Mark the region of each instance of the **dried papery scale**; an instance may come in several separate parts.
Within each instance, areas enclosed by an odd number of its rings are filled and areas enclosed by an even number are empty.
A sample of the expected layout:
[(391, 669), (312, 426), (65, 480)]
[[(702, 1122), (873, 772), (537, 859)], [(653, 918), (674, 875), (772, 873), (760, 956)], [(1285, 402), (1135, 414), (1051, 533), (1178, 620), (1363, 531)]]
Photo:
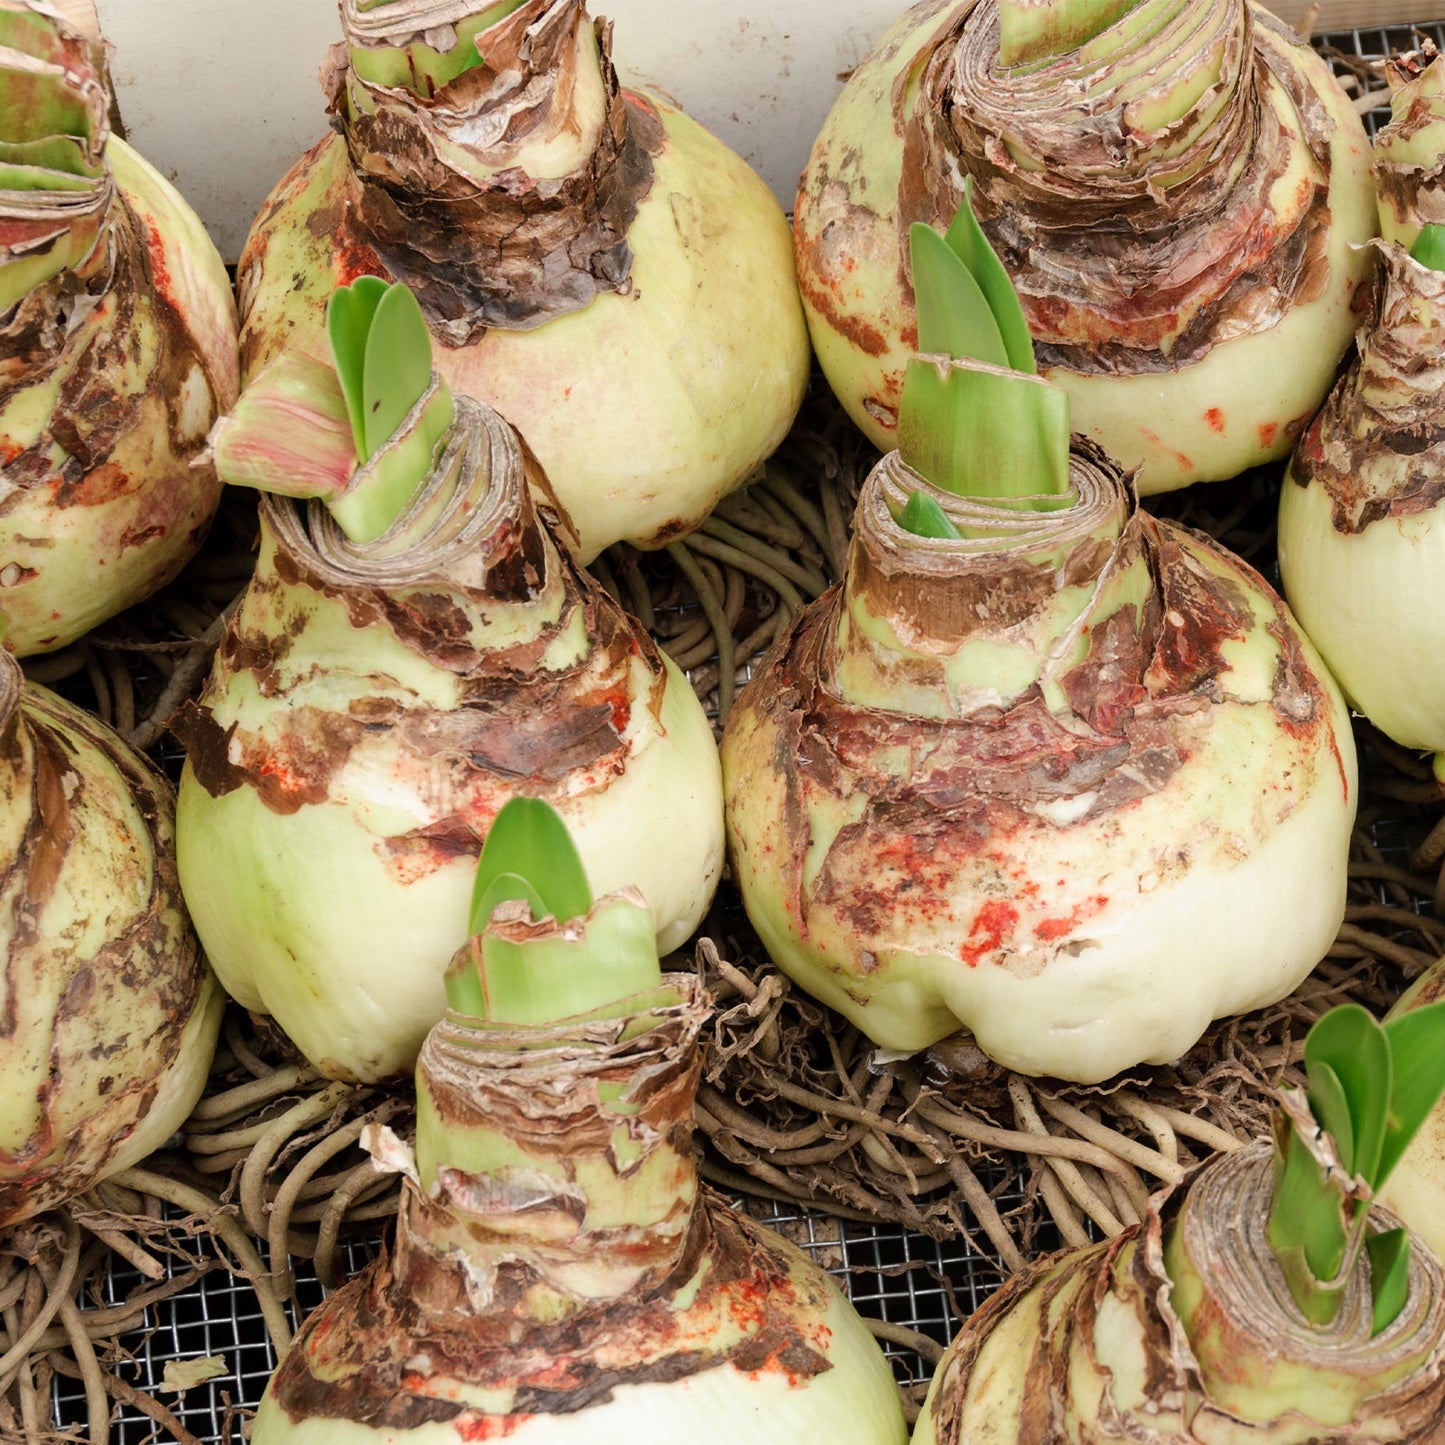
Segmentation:
[(961, 540), (917, 538), (893, 520), (924, 481), (893, 453), (872, 473), (858, 502), (848, 575), (775, 646), (735, 708), (722, 744), (730, 851), (747, 912), (777, 966), (884, 1046), (912, 1051), (967, 1026), (988, 1055), (1019, 1071), (1095, 1082), (1142, 1061), (1166, 1062), (1186, 1051), (1213, 1018), (1262, 1006), (1289, 993), (1329, 947), (1343, 913), (1346, 857), (1355, 803), (1355, 756), (1344, 707), (1309, 645), (1259, 576), (1213, 544), (1139, 512), (1120, 472), (1085, 443), (1070, 459), (1071, 506), (1043, 514), (933, 491)]
[(1422, 65), (1406, 59), (1394, 66), (1393, 118), (1377, 139), (1381, 219), (1388, 239), (1379, 241), (1377, 277), (1357, 339), (1357, 357), (1301, 440), (1288, 469), (1280, 501), (1278, 536), (1280, 570), (1290, 603), (1352, 703), (1397, 744), (1438, 754), (1445, 748), (1445, 689), (1440, 685), (1438, 659), (1445, 642), (1445, 616), (1438, 604), (1438, 577), (1445, 541), (1440, 502), (1445, 495), (1441, 347), (1445, 340), (1445, 270), (1409, 249), (1427, 243), (1445, 210), (1445, 188), (1438, 175), (1445, 158), (1445, 59)]
[[(792, 1246), (725, 1207), (699, 1185), (691, 1142), (691, 1108), (700, 1066), (696, 1044), (709, 1005), (696, 979), (663, 974), (660, 987), (587, 1015), (529, 1027), (449, 1013), (429, 1035), (418, 1060), (419, 1121), (415, 1154), (384, 1128), (371, 1136), (379, 1161), (402, 1172), (406, 1182), (394, 1243), (310, 1317), (269, 1385), (250, 1437), (256, 1445), (353, 1439), (662, 1441), (680, 1436), (715, 1442), (809, 1438), (901, 1443), (906, 1433), (896, 1388), (880, 1350), (827, 1275)], [(522, 948), (583, 948), (604, 914), (641, 905), (635, 892), (601, 898), (584, 918), (537, 921), (499, 909), (489, 931)]]
[(546, 488), (509, 428), (490, 408), (457, 396), (457, 422), (424, 483), (394, 525), (373, 543), (351, 543), (322, 503), (263, 496), (261, 551), (254, 578), (219, 650), (210, 683), (179, 726), (188, 750), (179, 806), (181, 875), (204, 947), (231, 995), (274, 1018), (328, 1078), (373, 1081), (406, 1069), (442, 1005), (442, 972), (464, 933), (471, 871), (491, 816), (517, 792), (549, 798), (566, 817), (598, 888), (635, 880), (652, 906), (664, 952), (685, 941), (707, 909), (721, 866), (720, 786), (710, 726), (687, 682), (557, 540), (532, 499)]
[(1160, 1191), (1144, 1220), (1109, 1242), (1039, 1259), (992, 1296), (954, 1339), (935, 1379), (912, 1439), (915, 1445), (945, 1445), (983, 1439), (1040, 1445), (1125, 1438), (1142, 1441), (1291, 1442), (1369, 1440), (1434, 1441), (1445, 1416), (1445, 1274), (1428, 1248), (1412, 1250), (1408, 1305), (1387, 1331), (1372, 1338), (1368, 1273), (1362, 1255), (1351, 1277), (1341, 1318), (1331, 1331), (1314, 1332), (1294, 1308), (1264, 1230), (1272, 1184), (1272, 1157), (1268, 1146), (1253, 1146), (1218, 1157), (1178, 1188)]
[(200, 545), (217, 504), (221, 483), (201, 458), (211, 423), (236, 397), (238, 377), (236, 320), (229, 279), (198, 219), (165, 178), (109, 131), (103, 45), (73, 30), (50, 6), (8, 0), (0, 9), (0, 103), (6, 138), (0, 152), (0, 449), (0, 605), (6, 621), (6, 644), (22, 656), (62, 647), (171, 580)]
[[(422, 300), (436, 339), (436, 365), (457, 391), (489, 401), (523, 433), (577, 524), (585, 559), (619, 539), (657, 548), (689, 532), (782, 441), (802, 399), (810, 360), (786, 221), (771, 193), (740, 159), (670, 105), (619, 89), (610, 58), (610, 28), (590, 23), (580, 0), (536, 0), (508, 9), (463, 3), (441, 7), (401, 0), (365, 10), (348, 0), (342, 15), (347, 44), (336, 49), (325, 78), (336, 128), (280, 181), (257, 221), (239, 265), (243, 371), (251, 376), (286, 346), (324, 353), (323, 311), (334, 286), (367, 272), (407, 281)], [(423, 45), (451, 65), (480, 52), (482, 61), (432, 88), (402, 56)]]
[(0, 1057), (0, 1222), (12, 1225), (61, 1204), (159, 1148), (184, 1119), (205, 1087), (219, 1026), (222, 994), (198, 947), (183, 905), (174, 856), (174, 795), (164, 778), (100, 722), (46, 690), (26, 683), (13, 656), (0, 652), (0, 796), (4, 803), (4, 976), (0, 998), (6, 1023)]
[(912, 7), (853, 73), (814, 147), (794, 211), (799, 276), (818, 359), (849, 414), (883, 450), (894, 445), (903, 373), (917, 336), (905, 241), (913, 221), (943, 229), (956, 210), (966, 176), (974, 180), (977, 214), (1019, 291), (1044, 375), (1070, 393), (1074, 425), (1139, 474), (1144, 494), (1235, 475), (1253, 464), (1285, 456), (1327, 391), (1351, 336), (1353, 292), (1370, 264), (1353, 246), (1375, 232), (1368, 143), (1358, 118), (1319, 58), (1246, 0), (1167, 6), (1146, 0), (1079, 45), (1014, 65), (1000, 58), (1000, 14), (1026, 8), (1009, 0), (936, 0)]
[(1445, 156), (1442, 152), (1442, 134), (1445, 130), (1445, 71), (1433, 42), (1426, 42), (1420, 50), (1389, 57), (1384, 66), (1388, 87), (1390, 119), (1375, 136), (1375, 181), (1378, 199), (1381, 238), (1410, 250), (1424, 225), (1445, 223)]

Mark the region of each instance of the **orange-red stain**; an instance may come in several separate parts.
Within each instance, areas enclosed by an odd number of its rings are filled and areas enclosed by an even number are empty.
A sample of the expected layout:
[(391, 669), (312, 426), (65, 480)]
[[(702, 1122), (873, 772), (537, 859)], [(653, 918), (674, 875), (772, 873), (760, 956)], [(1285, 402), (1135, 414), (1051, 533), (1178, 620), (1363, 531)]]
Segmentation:
[(631, 701), (625, 688), (619, 687), (608, 692), (603, 699), (610, 707), (613, 730), (620, 736), (626, 731), (630, 719)]
[(1158, 434), (1146, 428), (1141, 428), (1141, 435), (1152, 445), (1173, 456), (1176, 464), (1185, 472), (1195, 470), (1195, 463), (1192, 458), (1181, 452), (1166, 446)]
[(1225, 428), (1225, 419), (1222, 410), (1217, 407), (1211, 407), (1205, 413), (1205, 419), (1210, 428), (1217, 433), (1223, 434)]
[(999, 949), (1005, 937), (1011, 934), (1017, 925), (1018, 913), (1014, 906), (1001, 900), (989, 900), (982, 905), (975, 915), (972, 930), (960, 949), (960, 956), (969, 967), (976, 967), (985, 955)]
[(1278, 423), (1272, 421), (1258, 424), (1257, 431), (1261, 447), (1267, 448), (1272, 446), (1278, 433)]
[(1108, 903), (1109, 899), (1101, 894), (1078, 903), (1067, 915), (1043, 920), (1034, 926), (1033, 932), (1036, 937), (1045, 942), (1057, 941), (1075, 931), (1082, 922), (1098, 914)]
[(727, 1302), (729, 1311), (738, 1327), (745, 1332), (753, 1332), (761, 1329), (765, 1320), (767, 1311), (767, 1299), (770, 1288), (782, 1281), (756, 1278), (750, 1281), (740, 1280), (734, 1283)]
[(470, 1442), (495, 1440), (510, 1436), (531, 1419), (531, 1415), (510, 1415), (506, 1416), (464, 1415), (452, 1420), (451, 1425), (460, 1439)]
[(158, 294), (173, 306), (177, 304), (172, 293), (172, 279), (167, 263), (164, 243), (157, 231), (147, 231), (147, 246), (153, 281)]

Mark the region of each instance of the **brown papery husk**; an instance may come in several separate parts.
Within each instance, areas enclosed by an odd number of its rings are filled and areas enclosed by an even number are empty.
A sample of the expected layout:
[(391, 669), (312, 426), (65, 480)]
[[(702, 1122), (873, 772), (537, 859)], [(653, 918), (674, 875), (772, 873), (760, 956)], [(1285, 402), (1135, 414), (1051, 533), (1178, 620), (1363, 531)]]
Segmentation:
[[(206, 695), (176, 722), (197, 777), (213, 796), (253, 786), (276, 811), (289, 812), (321, 796), (352, 748), (381, 724), (416, 733), (414, 744), (423, 755), (455, 757), (455, 763), (550, 784), (577, 768), (606, 769), (621, 750), (611, 705), (597, 700), (622, 680), (637, 649), (649, 660), (655, 693), (644, 704), (656, 708), (662, 681), (662, 661), (617, 605), (580, 570), (553, 535), (566, 535), (566, 515), (548, 501), (548, 484), (496, 414), (461, 397), (458, 411), (478, 419), (459, 431), (436, 471), (460, 470), (462, 488), (430, 533), (403, 552), (392, 552), (386, 536), (368, 548), (349, 543), (321, 504), (265, 495), (260, 505), (266, 559), (221, 647), (210, 693), (220, 693), (223, 678), (250, 671), (263, 695), (274, 689), (278, 663), (307, 649), (307, 625), (318, 606), (342, 607), (354, 628), (383, 627), (401, 644), (460, 680), (458, 706), (450, 713), (378, 697), (373, 705), (329, 721), (296, 714), (288, 768), (280, 777), (273, 766), (274, 742), (243, 727), (224, 733), (212, 720)], [(524, 606), (556, 593), (563, 598), (553, 617), (500, 642), (485, 610)], [(592, 645), (573, 668), (540, 670), (541, 661), (581, 610)], [(441, 848), (452, 833), (475, 841), (467, 824), (455, 816), (438, 820), (416, 838), (394, 837), (395, 851), (429, 840)], [(489, 491), (474, 503), (464, 494), (482, 466), (491, 477)], [(422, 511), (429, 505), (424, 494), (412, 506)]]
[[(409, 1178), (394, 1245), (311, 1316), (268, 1387), (251, 1439), (264, 1445), (321, 1421), (356, 1422), (373, 1431), (436, 1427), (436, 1439), (489, 1440), (577, 1418), (566, 1438), (587, 1439), (588, 1411), (607, 1412), (609, 1427), (640, 1403), (641, 1438), (655, 1438), (657, 1411), (630, 1387), (682, 1385), (666, 1415), (683, 1427), (708, 1409), (709, 1392), (683, 1383), (726, 1370), (748, 1377), (775, 1409), (784, 1394), (854, 1392), (855, 1433), (835, 1405), (828, 1439), (901, 1441), (903, 1425), (894, 1387), (879, 1354), (872, 1384), (841, 1378), (850, 1362), (840, 1340), (839, 1296), (825, 1275), (776, 1237), (697, 1188), (689, 1141), (698, 1064), (696, 1038), (710, 1005), (696, 979), (665, 975), (678, 1000), (617, 1019), (529, 1029), (487, 1026), (449, 1014), (418, 1059), (419, 1089), (436, 1100), (442, 1128), (457, 1128), (457, 1146), (477, 1128), (515, 1143), (477, 1174), (443, 1168), (426, 1194)], [(631, 1231), (592, 1228), (593, 1214), (614, 1214), (657, 1155), (677, 1155), (677, 1209)], [(573, 1269), (593, 1267), (594, 1293), (573, 1294), (566, 1284), (568, 1255)], [(718, 1419), (707, 1438), (744, 1439), (745, 1419)], [(383, 1134), (377, 1154), (408, 1168), (405, 1146)], [(609, 1103), (607, 1086), (627, 1081), (622, 1106)], [(612, 1148), (619, 1130), (639, 1157)], [(648, 1243), (667, 1243), (666, 1256), (649, 1251)]]
[(1139, 131), (1105, 87), (1085, 104), (1064, 77), (1072, 68), (1073, 52), (1038, 70), (1015, 74), (999, 64), (997, 6), (981, 0), (941, 35), (924, 65), (920, 90), (927, 103), (912, 105), (906, 121), (902, 201), (904, 214), (951, 216), (961, 201), (962, 176), (974, 176), (976, 212), (1009, 271), (1028, 319), (1039, 367), (1122, 373), (1172, 370), (1235, 335), (1267, 327), (1288, 308), (1317, 297), (1326, 280), (1325, 243), (1330, 214), (1324, 184), (1315, 183), (1306, 205), (1291, 196), (1294, 214), (1277, 218), (1269, 192), (1289, 163), (1294, 137), (1262, 95), (1267, 85), (1282, 85), (1301, 115), (1310, 149), (1326, 175), (1330, 116), (1293, 71), (1275, 63), (1266, 39), (1285, 32), (1245, 0), (1219, 0), (1195, 8), (1219, 47), (1221, 74), (1182, 119), (1159, 132)]
[(1445, 274), (1419, 264), (1397, 242), (1375, 241), (1379, 262), (1367, 315), (1356, 336), (1357, 356), (1301, 439), (1287, 473), (1286, 486), (1319, 484), (1330, 499), (1333, 528), (1340, 534), (1353, 535), (1386, 518), (1404, 518), (1432, 511), (1445, 495), (1445, 335)]
[[(336, 123), (346, 141), (356, 183), (355, 213), (362, 232), (393, 278), (407, 283), (417, 295), (435, 332), (453, 346), (465, 345), (494, 325), (522, 331), (586, 306), (599, 292), (628, 290), (633, 259), (626, 233), (652, 183), (652, 156), (662, 143), (661, 129), (646, 109), (625, 102), (610, 59), (611, 27), (599, 22), (596, 29), (607, 115), (585, 164), (569, 176), (535, 182), (510, 162), (516, 150), (573, 125), (571, 95), (578, 78), (572, 56), (587, 18), (583, 0), (531, 0), (477, 37), (485, 63), (465, 71), (428, 98), (363, 83), (348, 69), (346, 46), (334, 47), (327, 82)], [(425, 7), (400, 0), (365, 18), (380, 18), (392, 43), (423, 27)], [(343, 15), (352, 39), (363, 38), (351, 6)], [(350, 86), (365, 100), (362, 106), (348, 99)], [(473, 4), (452, 9), (476, 13)]]
[[(1144, 1222), (1106, 1243), (1041, 1259), (1016, 1276), (969, 1320), (939, 1367), (913, 1445), (1014, 1442), (1024, 1445), (1086, 1445), (1111, 1440), (1304, 1445), (1322, 1440), (1424, 1442), (1445, 1439), (1445, 1276), (1430, 1250), (1417, 1240), (1411, 1251), (1409, 1298), (1396, 1321), (1371, 1341), (1368, 1264), (1358, 1259), (1338, 1323), (1330, 1331), (1312, 1331), (1295, 1308), (1265, 1236), (1273, 1164), (1270, 1147), (1257, 1146), (1213, 1159), (1182, 1188), (1156, 1194)], [(1182, 1320), (1170, 1300), (1175, 1288), (1165, 1267), (1166, 1242), (1177, 1229), (1203, 1282), (1204, 1297)], [(1364, 1399), (1351, 1419), (1311, 1415), (1343, 1377), (1359, 1383)], [(1269, 1392), (1271, 1376), (1279, 1393), (1257, 1397), (1274, 1404), (1244, 1412), (1227, 1405), (1252, 1389)], [(1382, 1228), (1395, 1221), (1381, 1210)]]

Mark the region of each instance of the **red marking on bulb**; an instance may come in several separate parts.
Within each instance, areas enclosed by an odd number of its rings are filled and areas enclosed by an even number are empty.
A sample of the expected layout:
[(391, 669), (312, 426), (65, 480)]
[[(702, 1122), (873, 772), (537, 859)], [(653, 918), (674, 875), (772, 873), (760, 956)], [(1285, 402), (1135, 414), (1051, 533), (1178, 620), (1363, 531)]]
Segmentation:
[(1223, 434), (1225, 428), (1225, 419), (1222, 410), (1217, 407), (1211, 407), (1205, 413), (1205, 419), (1210, 428), (1217, 433)]
[(1166, 446), (1158, 434), (1147, 428), (1141, 428), (1141, 435), (1152, 445), (1173, 456), (1175, 463), (1185, 472), (1193, 471), (1196, 465), (1193, 459), (1181, 452)]
[(474, 1415), (459, 1416), (450, 1422), (450, 1426), (461, 1440), (469, 1442), (496, 1440), (511, 1436), (533, 1417), (526, 1414), (502, 1416)]
[(1258, 424), (1257, 431), (1261, 447), (1269, 448), (1273, 445), (1279, 429), (1277, 422), (1272, 421)]
[(972, 930), (960, 949), (960, 956), (969, 967), (976, 967), (985, 955), (997, 951), (1002, 945), (1004, 938), (1012, 933), (1018, 922), (1018, 912), (1014, 906), (1002, 900), (989, 900), (982, 905), (975, 916)]
[(172, 280), (166, 257), (164, 241), (158, 232), (152, 230), (147, 232), (147, 249), (153, 281), (158, 294), (172, 306), (177, 305), (172, 293)]
[(1110, 902), (1105, 895), (1096, 895), (1077, 904), (1067, 915), (1043, 920), (1034, 926), (1033, 934), (1042, 941), (1053, 942), (1065, 937), (1076, 930), (1084, 921), (1098, 914)]

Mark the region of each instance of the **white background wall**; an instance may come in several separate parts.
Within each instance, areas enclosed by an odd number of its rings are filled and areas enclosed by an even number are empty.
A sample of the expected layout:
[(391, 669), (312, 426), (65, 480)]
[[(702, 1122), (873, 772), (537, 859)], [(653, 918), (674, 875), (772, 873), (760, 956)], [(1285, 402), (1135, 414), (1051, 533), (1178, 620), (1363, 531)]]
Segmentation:
[[(102, 30), (114, 47), (113, 74), (124, 124), (133, 144), (176, 183), (200, 214), (227, 259), (234, 260), (255, 213), (275, 180), (327, 129), (317, 72), (327, 47), (341, 36), (336, 0), (96, 0)], [(660, 90), (726, 140), (763, 174), (788, 209), (812, 140), (846, 73), (863, 56), (908, 0), (592, 0), (591, 9), (614, 20), (614, 57), (625, 82)]]

